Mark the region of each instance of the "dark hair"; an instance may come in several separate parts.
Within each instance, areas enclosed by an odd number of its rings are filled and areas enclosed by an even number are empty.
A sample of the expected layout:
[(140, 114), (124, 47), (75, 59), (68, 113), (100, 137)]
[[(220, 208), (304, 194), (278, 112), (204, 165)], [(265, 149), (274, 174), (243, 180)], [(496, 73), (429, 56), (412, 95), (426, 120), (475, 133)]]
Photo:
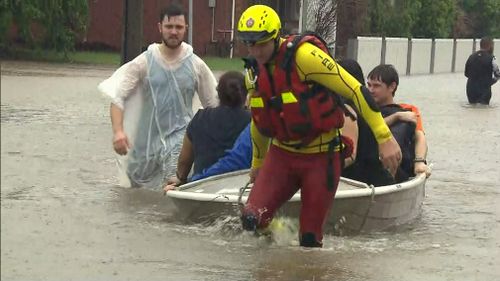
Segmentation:
[(174, 16), (178, 16), (182, 15), (186, 17), (186, 15), (183, 8), (180, 4), (176, 2), (173, 2), (161, 10), (160, 15), (159, 21), (162, 22), (166, 16), (167, 18), (167, 19)]
[(340, 59), (337, 63), (355, 78), (363, 85), (365, 85), (366, 84), (363, 72), (361, 67), (357, 61), (353, 59)]
[(493, 40), (489, 37), (482, 37), (480, 41), (480, 48), (482, 49), (486, 49), (490, 48), (493, 44)]
[(382, 82), (388, 86), (395, 82), (396, 86), (393, 93), (391, 94), (394, 96), (396, 91), (399, 84), (399, 76), (397, 71), (393, 65), (387, 64), (383, 64), (376, 66), (373, 70), (372, 69), (368, 75), (368, 79), (370, 79), (377, 80)]
[(221, 76), (217, 87), (218, 96), (221, 103), (219, 104), (235, 108), (242, 107), (245, 103), (247, 94), (247, 90), (245, 84), (244, 76), (241, 72), (235, 71), (228, 71)]

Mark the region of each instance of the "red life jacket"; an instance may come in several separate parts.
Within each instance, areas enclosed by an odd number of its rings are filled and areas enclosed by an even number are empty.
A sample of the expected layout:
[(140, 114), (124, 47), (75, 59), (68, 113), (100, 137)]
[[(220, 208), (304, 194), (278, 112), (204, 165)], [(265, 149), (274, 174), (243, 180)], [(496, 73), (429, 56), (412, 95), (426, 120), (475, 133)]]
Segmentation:
[(301, 145), (306, 145), (323, 133), (328, 132), (335, 128), (342, 128), (344, 120), (344, 113), (342, 108), (339, 104), (339, 97), (318, 83), (306, 83), (301, 81), (295, 65), (295, 52), (300, 45), (308, 41), (328, 53), (324, 41), (314, 35), (307, 34), (302, 36), (298, 35), (288, 37), (281, 45), (276, 55), (276, 62), (272, 75), (264, 65), (258, 65), (258, 69), (253, 69), (256, 79), (256, 91), (252, 96), (250, 104), (252, 117), (257, 128), (265, 136), (275, 138), (281, 142), (300, 141)]

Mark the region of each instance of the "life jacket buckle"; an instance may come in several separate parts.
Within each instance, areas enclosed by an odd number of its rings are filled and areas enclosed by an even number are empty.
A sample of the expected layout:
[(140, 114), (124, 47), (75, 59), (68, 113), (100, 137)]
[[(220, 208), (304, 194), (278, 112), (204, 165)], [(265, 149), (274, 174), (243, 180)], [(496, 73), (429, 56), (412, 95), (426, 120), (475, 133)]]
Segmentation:
[(283, 101), (281, 97), (282, 96), (274, 96), (269, 99), (269, 106), (275, 110), (279, 112), (281, 112), (283, 108)]

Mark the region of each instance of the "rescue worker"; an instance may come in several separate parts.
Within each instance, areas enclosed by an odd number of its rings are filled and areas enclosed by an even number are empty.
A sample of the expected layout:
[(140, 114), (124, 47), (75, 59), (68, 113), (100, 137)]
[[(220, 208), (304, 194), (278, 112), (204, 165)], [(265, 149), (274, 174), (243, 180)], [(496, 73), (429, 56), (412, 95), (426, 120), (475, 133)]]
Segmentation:
[(302, 205), (300, 217), (299, 241), (302, 247), (322, 247), (323, 226), (334, 199), (342, 167), (343, 157), (349, 155), (349, 140), (340, 136), (340, 129), (343, 124), (344, 113), (333, 92), (353, 101), (358, 110), (368, 123), (373, 132), (378, 143), (380, 158), (386, 168), (394, 174), (401, 159), (401, 152), (398, 145), (369, 94), (368, 90), (334, 61), (318, 38), (314, 36), (292, 36), (286, 39), (280, 37), (281, 24), (279, 17), (273, 9), (264, 5), (254, 5), (244, 11), (237, 25), (239, 39), (247, 46), (250, 56), (245, 62), (247, 87), (249, 91), (252, 116), (251, 131), (253, 147), (253, 156), (250, 180), (254, 182), (247, 202), (242, 211), (242, 225), (245, 230), (253, 231), (264, 228), (269, 224), (278, 208), (295, 194), (300, 187)]

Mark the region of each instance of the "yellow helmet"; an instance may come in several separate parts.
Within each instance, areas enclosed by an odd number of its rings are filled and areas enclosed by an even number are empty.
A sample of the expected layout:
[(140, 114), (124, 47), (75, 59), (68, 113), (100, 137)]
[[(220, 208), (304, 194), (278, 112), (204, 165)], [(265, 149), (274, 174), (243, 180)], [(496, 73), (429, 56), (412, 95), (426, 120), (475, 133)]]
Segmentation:
[(242, 14), (238, 23), (238, 36), (244, 44), (251, 45), (263, 43), (276, 38), (279, 36), (279, 32), (281, 28), (281, 23), (278, 14), (270, 7), (263, 5), (253, 5), (245, 10)]

